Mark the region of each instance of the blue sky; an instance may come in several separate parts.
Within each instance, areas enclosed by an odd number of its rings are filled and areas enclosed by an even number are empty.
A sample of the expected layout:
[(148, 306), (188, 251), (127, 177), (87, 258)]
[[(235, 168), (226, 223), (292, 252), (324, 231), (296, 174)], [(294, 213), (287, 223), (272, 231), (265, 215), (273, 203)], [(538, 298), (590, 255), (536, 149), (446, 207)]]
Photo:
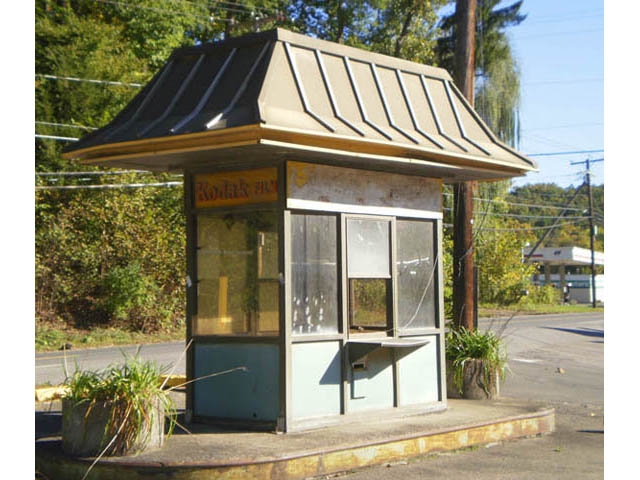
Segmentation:
[[(521, 104), (520, 108), (521, 134), (519, 150), (535, 159), (539, 165), (539, 172), (515, 179), (514, 186), (530, 183), (553, 182), (562, 186), (578, 185), (583, 181), (584, 165), (571, 165), (572, 162), (604, 158), (604, 151), (569, 155), (538, 155), (552, 153), (599, 150), (604, 150), (604, 0), (525, 0), (520, 11), (528, 16), (520, 25), (510, 28), (507, 33), (521, 72)], [(592, 165), (592, 183), (604, 184), (604, 161)], [(512, 1), (502, 1), (501, 6), (512, 5)]]

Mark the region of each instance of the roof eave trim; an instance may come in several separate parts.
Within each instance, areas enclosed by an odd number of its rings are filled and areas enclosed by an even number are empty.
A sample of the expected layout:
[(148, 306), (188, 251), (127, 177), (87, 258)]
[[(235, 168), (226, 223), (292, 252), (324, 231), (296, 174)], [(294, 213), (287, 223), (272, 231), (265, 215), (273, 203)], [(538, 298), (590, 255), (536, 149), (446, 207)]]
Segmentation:
[(193, 133), (176, 135), (98, 145), (63, 153), (62, 157), (66, 159), (75, 160), (85, 163), (92, 163), (107, 162), (114, 159), (140, 157), (152, 155), (225, 148), (235, 145), (255, 144), (259, 143), (261, 133), (260, 124), (253, 124), (244, 126)]
[(208, 150), (218, 150), (241, 146), (261, 144), (281, 144), (297, 149), (321, 149), (341, 155), (347, 155), (385, 159), (389, 161), (410, 163), (423, 162), (436, 166), (487, 171), (494, 171), (502, 176), (518, 176), (536, 170), (525, 164), (517, 165), (497, 159), (492, 159), (482, 156), (444, 152), (435, 148), (364, 139), (355, 139), (351, 137), (270, 126), (262, 124), (251, 125), (196, 133), (101, 145), (66, 153), (62, 156), (67, 159), (75, 159), (87, 164), (106, 164), (113, 161), (126, 159), (143, 158), (161, 154), (165, 155)]
[(430, 162), (459, 167), (466, 167), (486, 170), (495, 170), (525, 173), (538, 171), (524, 162), (520, 166), (502, 160), (474, 154), (445, 151), (435, 148), (361, 138), (333, 134), (329, 135), (318, 132), (262, 125), (261, 143), (265, 143), (265, 140), (310, 147), (326, 148), (336, 151), (341, 151), (359, 155), (378, 155), (386, 158), (409, 159), (423, 159)]

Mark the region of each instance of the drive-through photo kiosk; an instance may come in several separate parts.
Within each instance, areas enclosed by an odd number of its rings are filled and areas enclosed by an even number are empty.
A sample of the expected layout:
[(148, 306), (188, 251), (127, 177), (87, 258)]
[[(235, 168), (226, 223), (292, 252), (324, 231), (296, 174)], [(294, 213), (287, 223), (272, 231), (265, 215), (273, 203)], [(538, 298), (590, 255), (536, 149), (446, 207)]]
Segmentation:
[(435, 411), (446, 408), (444, 349), (442, 184), (449, 181), (505, 179), (536, 168), (529, 160), (498, 141), (454, 86), (450, 76), (443, 70), (314, 39), (279, 29), (175, 51), (164, 67), (112, 123), (84, 138), (65, 153), (88, 164), (184, 173), (187, 248), (186, 307), (188, 358), (187, 416), (193, 421), (234, 423), (286, 432), (345, 421), (375, 412), (379, 416)]

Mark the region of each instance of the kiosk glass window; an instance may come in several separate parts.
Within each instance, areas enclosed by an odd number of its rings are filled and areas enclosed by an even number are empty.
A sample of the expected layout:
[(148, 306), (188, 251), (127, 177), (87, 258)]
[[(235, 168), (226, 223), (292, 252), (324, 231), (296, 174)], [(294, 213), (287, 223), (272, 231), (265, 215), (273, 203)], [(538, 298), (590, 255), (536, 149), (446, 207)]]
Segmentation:
[(293, 214), (291, 218), (292, 292), (292, 331), (294, 335), (315, 334), (329, 334), (338, 332), (338, 275), (337, 252), (337, 220), (336, 216)]
[(371, 331), (386, 331), (390, 329), (391, 323), (391, 304), (390, 221), (386, 220), (355, 218), (348, 218), (347, 223), (347, 260), (348, 294), (349, 302), (348, 311), (350, 332), (357, 333)]
[(436, 327), (436, 314), (435, 301), (437, 276), (434, 246), (434, 223), (430, 221), (397, 220), (396, 224), (397, 246), (396, 257), (398, 304), (398, 326), (399, 330), (432, 327)]
[(194, 335), (277, 335), (279, 323), (279, 294), (277, 222), (275, 212), (251, 212), (219, 215), (200, 214), (197, 219), (197, 298), (197, 313), (193, 327)]

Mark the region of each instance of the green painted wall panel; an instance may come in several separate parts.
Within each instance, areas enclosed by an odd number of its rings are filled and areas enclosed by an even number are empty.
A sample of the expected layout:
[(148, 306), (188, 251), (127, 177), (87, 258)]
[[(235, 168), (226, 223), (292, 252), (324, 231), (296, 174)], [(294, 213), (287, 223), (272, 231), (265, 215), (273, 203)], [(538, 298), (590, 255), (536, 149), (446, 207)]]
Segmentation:
[(322, 416), (339, 415), (341, 410), (341, 365), (340, 342), (332, 341), (330, 342), (296, 343), (292, 345), (292, 406), (293, 418), (297, 419)]
[(276, 421), (279, 410), (279, 346), (264, 344), (224, 343), (226, 344), (195, 344), (194, 349), (194, 377), (198, 378), (242, 366), (247, 367), (248, 371), (238, 371), (194, 382), (194, 415), (199, 416), (246, 420)]
[[(350, 355), (352, 359), (356, 359), (364, 367), (353, 369), (350, 365), (348, 369), (350, 386), (350, 390), (348, 398), (348, 410), (353, 412), (372, 409), (392, 408), (394, 401), (393, 372), (392, 361), (392, 350), (387, 348), (378, 348), (371, 351), (367, 348), (363, 348), (363, 353), (369, 351), (362, 358), (359, 354)], [(348, 348), (358, 348), (358, 345), (351, 344)]]
[(397, 353), (399, 377), (399, 392), (400, 406), (436, 402), (440, 400), (439, 389), (439, 372), (438, 365), (439, 353), (438, 335), (428, 336), (430, 343), (415, 349), (398, 349)]

